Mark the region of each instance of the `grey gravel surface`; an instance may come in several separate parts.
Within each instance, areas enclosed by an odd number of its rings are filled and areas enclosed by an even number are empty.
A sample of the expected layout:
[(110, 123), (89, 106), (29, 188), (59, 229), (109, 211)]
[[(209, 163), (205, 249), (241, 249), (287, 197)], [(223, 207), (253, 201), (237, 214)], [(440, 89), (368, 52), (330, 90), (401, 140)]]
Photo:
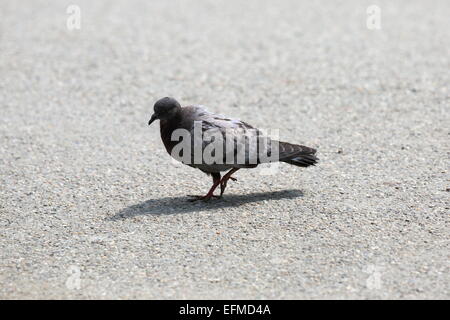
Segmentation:
[[(450, 298), (450, 200), (449, 152), (450, 148), (450, 66), (450, 1), (376, 1), (381, 9), (381, 30), (366, 29), (366, 9), (374, 1), (115, 1), (2, 1), (0, 10), (0, 298), (152, 298), (300, 298), (365, 299)], [(260, 128), (279, 129), (281, 140), (317, 147), (320, 165), (306, 169), (281, 164), (278, 176), (263, 176), (258, 169), (237, 172), (238, 182), (230, 182), (224, 200), (190, 204), (186, 195), (206, 193), (212, 179), (194, 168), (172, 164), (160, 140), (158, 128), (146, 126), (155, 100), (169, 94), (184, 104), (201, 103), (212, 111), (239, 118)], [(81, 30), (67, 30), (67, 6), (74, 3), (81, 7)]]

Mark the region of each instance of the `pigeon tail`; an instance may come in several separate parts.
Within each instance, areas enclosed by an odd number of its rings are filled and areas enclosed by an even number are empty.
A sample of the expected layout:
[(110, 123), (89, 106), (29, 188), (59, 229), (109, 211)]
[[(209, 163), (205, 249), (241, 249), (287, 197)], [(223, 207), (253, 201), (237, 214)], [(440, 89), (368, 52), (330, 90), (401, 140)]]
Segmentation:
[(293, 165), (301, 167), (306, 167), (315, 165), (319, 159), (315, 156), (316, 150), (312, 148), (300, 145), (297, 145), (285, 142), (279, 142), (279, 161), (287, 163)]

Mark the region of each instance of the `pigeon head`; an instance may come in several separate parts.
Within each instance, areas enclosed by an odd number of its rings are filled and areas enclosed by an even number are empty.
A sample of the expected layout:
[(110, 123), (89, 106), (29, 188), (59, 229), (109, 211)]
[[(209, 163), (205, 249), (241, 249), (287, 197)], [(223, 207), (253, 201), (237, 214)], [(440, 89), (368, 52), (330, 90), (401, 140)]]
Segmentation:
[(154, 113), (149, 121), (149, 125), (154, 121), (157, 119), (164, 120), (168, 120), (172, 118), (177, 115), (181, 108), (181, 106), (174, 98), (166, 97), (157, 101), (154, 105)]

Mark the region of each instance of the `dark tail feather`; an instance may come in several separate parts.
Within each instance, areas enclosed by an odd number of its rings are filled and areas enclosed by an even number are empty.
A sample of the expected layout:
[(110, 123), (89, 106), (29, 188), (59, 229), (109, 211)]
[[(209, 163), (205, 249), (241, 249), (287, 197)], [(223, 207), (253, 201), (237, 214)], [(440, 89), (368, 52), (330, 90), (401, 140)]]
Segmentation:
[(302, 156), (288, 160), (280, 160), (282, 161), (289, 164), (301, 167), (307, 167), (312, 165), (313, 166), (316, 164), (319, 159), (313, 155), (305, 155), (307, 156)]
[(304, 146), (291, 144), (284, 142), (279, 142), (280, 157), (280, 161), (293, 165), (301, 167), (307, 167), (316, 164), (319, 159), (315, 156), (316, 150), (312, 148)]

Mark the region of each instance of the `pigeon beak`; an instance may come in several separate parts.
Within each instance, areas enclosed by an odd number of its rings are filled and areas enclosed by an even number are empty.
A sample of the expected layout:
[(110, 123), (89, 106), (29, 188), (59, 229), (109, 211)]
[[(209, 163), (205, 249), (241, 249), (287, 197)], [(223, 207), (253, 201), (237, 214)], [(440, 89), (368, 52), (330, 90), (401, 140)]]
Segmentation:
[(154, 113), (148, 123), (148, 125), (152, 125), (150, 124), (155, 121), (157, 118), (157, 117)]

